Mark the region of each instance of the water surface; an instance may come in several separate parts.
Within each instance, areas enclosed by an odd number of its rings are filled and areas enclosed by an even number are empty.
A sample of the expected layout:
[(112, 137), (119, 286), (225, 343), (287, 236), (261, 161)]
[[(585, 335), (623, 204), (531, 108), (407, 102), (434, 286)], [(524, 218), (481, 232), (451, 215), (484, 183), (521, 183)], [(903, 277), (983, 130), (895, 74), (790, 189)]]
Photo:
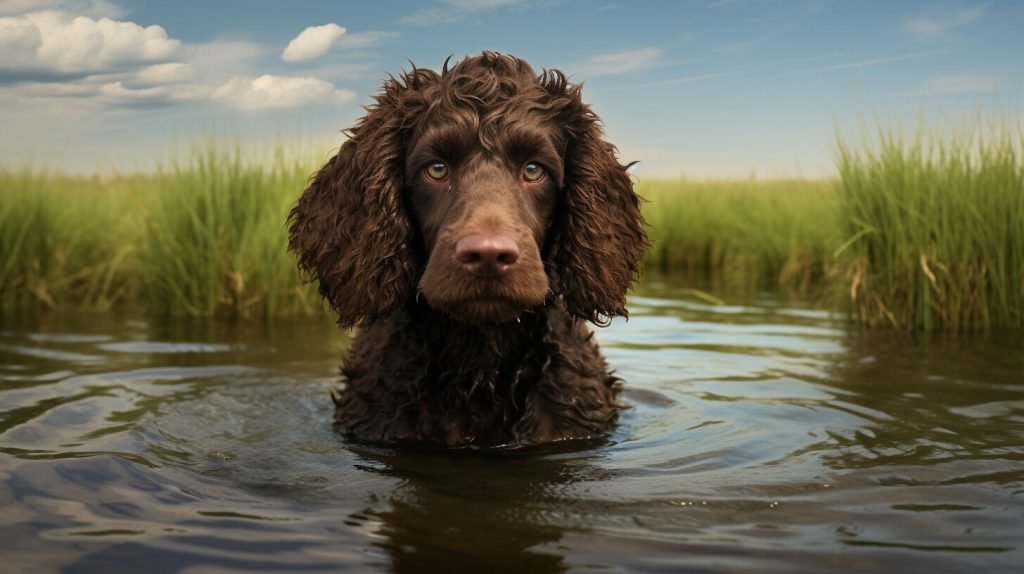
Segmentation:
[(606, 441), (513, 452), (411, 450), (350, 445), (331, 428), (333, 377), (347, 338), (327, 320), (287, 319), (268, 325), (77, 313), (0, 320), (0, 571), (279, 571), (518, 572), (608, 571), (811, 572), (832, 571), (1009, 572), (1024, 569), (1024, 346), (1019, 335), (912, 341), (889, 335), (865, 335), (830, 314), (768, 294), (733, 299), (721, 307), (686, 298), (682, 290), (651, 281), (631, 299), (632, 318), (598, 332), (606, 356), (628, 382), (621, 427)]

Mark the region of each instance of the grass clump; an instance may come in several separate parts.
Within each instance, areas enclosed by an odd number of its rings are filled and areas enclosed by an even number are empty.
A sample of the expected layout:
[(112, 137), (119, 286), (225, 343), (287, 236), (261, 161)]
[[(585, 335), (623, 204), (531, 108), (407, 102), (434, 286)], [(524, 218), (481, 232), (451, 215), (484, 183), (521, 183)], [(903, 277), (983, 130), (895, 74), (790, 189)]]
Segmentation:
[(135, 306), (172, 313), (196, 315), (269, 315), (320, 311), (319, 296), (298, 275), (292, 255), (287, 252), (286, 221), (287, 214), (319, 161), (289, 156), (279, 145), (268, 158), (213, 144), (195, 147), (187, 159), (174, 161), (150, 174), (75, 177), (38, 170), (0, 171), (0, 304), (6, 308), (37, 304), (47, 307), (70, 305), (101, 309), (117, 306)]
[(270, 162), (247, 159), (239, 149), (227, 150), (210, 145), (194, 150), (187, 161), (177, 161), (153, 175), (151, 192), (135, 192), (144, 228), (140, 238), (138, 257), (142, 285), (154, 305), (167, 311), (197, 315), (231, 314), (236, 315), (272, 315), (288, 311), (310, 311), (319, 307), (310, 289), (302, 285), (296, 271), (294, 258), (287, 250), (285, 219), (313, 169), (311, 163), (288, 159), (280, 148)]
[(920, 134), (910, 142), (891, 132), (880, 130), (876, 147), (840, 145), (838, 164), (840, 180), (838, 191), (847, 241), (837, 252), (842, 261), (842, 275), (861, 320), (867, 325), (887, 325), (905, 330), (928, 331), (936, 330), (959, 331), (1024, 326), (1024, 139), (1004, 129), (986, 137), (970, 134), (927, 141)]
[(7, 306), (28, 303), (54, 307), (60, 302), (72, 300), (93, 307), (105, 309), (129, 295), (131, 286), (126, 283), (127, 264), (134, 248), (132, 242), (121, 239), (134, 237), (133, 222), (121, 216), (127, 204), (127, 197), (116, 189), (121, 187), (122, 181), (112, 182), (93, 177), (71, 177), (23, 168), (14, 172), (0, 171), (0, 260), (0, 302)]

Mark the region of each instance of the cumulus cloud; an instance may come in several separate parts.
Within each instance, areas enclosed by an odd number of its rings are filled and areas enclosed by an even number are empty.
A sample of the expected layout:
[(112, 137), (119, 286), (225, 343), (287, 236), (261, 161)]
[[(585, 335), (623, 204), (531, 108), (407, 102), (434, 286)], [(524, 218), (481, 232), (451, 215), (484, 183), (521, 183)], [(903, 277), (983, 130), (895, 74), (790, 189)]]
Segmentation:
[[(343, 103), (355, 100), (355, 94), (316, 77), (277, 76), (252, 73), (269, 54), (265, 45), (242, 42), (219, 42), (184, 46), (158, 25), (145, 26), (104, 16), (93, 17), (55, 10), (19, 12), (37, 5), (49, 6), (88, 5), (104, 11), (105, 0), (38, 0), (37, 4), (23, 0), (0, 0), (0, 93), (31, 102), (73, 98), (81, 102), (80, 110), (109, 110), (151, 108), (187, 103), (212, 103), (244, 110), (294, 107), (314, 104)], [(333, 46), (346, 44), (345, 30), (336, 24), (308, 28), (291, 42), (283, 57), (291, 62), (321, 56)], [(354, 46), (373, 45), (386, 35), (379, 33), (362, 33), (351, 39)]]
[(61, 11), (52, 10), (0, 18), (0, 70), (11, 71), (51, 73), (55, 75), (96, 73), (142, 63), (165, 61), (173, 57), (179, 49), (180, 41), (169, 38), (163, 27), (155, 25), (144, 27), (132, 22), (114, 20), (106, 17), (95, 20), (86, 16), (73, 16)]
[(246, 110), (293, 107), (307, 104), (344, 103), (354, 100), (355, 94), (348, 90), (338, 90), (333, 84), (314, 77), (276, 76), (266, 74), (256, 78), (240, 76), (232, 78), (214, 90), (211, 96), (214, 100)]
[(42, 44), (42, 38), (39, 28), (26, 21), (21, 21), (14, 18), (0, 18), (0, 54), (3, 54), (0, 64), (5, 68), (26, 67), (33, 65), (37, 59), (37, 51)]
[(209, 100), (211, 89), (207, 87), (182, 84), (147, 85), (139, 83), (134, 74), (119, 74), (127, 79), (111, 81), (104, 76), (95, 76), (84, 80), (72, 82), (24, 82), (12, 88), (0, 88), (0, 93), (11, 89), (14, 96), (27, 98), (34, 104), (40, 104), (48, 100), (63, 99), (75, 99), (81, 102), (73, 109), (90, 113), (101, 110), (150, 109), (190, 102), (200, 102)]
[(662, 49), (651, 47), (639, 49), (596, 55), (575, 68), (577, 75), (582, 76), (613, 75), (621, 74), (651, 67), (662, 55)]
[(101, 85), (98, 91), (102, 94), (113, 98), (131, 100), (164, 100), (168, 98), (170, 94), (169, 88), (161, 86), (142, 88), (133, 88), (125, 87), (121, 81)]
[(143, 68), (137, 72), (137, 78), (142, 82), (149, 84), (158, 84), (179, 83), (191, 80), (193, 75), (193, 69), (191, 64), (176, 62), (167, 63), (154, 65)]
[(336, 40), (346, 33), (346, 29), (334, 23), (330, 23), (325, 25), (308, 27), (292, 40), (288, 44), (282, 55), (284, 61), (291, 62), (307, 60), (317, 58), (326, 54)]
[(17, 88), (20, 95), (36, 98), (87, 98), (96, 96), (98, 92), (98, 87), (92, 84), (82, 83), (40, 82), (24, 83)]

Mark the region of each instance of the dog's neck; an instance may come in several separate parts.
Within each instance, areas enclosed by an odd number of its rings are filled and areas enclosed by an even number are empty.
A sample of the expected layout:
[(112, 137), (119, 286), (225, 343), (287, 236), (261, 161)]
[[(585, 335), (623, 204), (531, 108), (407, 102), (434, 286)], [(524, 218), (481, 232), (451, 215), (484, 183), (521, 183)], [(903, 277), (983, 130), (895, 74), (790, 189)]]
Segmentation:
[(525, 347), (532, 347), (544, 342), (548, 333), (548, 305), (522, 314), (515, 320), (499, 323), (471, 323), (458, 320), (421, 302), (416, 302), (410, 310), (410, 321), (408, 328), (414, 329), (423, 339), (426, 349), (439, 361), (453, 360), (464, 361), (471, 357), (485, 364), (490, 363), (495, 367), (523, 352)]
[(557, 352), (557, 346), (550, 345), (549, 313), (554, 309), (548, 306), (523, 314), (516, 320), (504, 323), (478, 324), (461, 321), (418, 301), (409, 310), (408, 323), (404, 326), (406, 333), (419, 340), (418, 346), (426, 363), (425, 376), (419, 380), (421, 391), (446, 395), (457, 403), (476, 395), (514, 395), (525, 391), (539, 379), (551, 355)]

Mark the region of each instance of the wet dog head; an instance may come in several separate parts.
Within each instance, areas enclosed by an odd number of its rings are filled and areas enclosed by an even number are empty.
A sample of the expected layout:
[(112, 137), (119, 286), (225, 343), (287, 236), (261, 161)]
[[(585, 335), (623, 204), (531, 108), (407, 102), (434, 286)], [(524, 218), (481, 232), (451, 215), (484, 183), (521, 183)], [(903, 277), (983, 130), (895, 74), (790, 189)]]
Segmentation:
[(580, 89), (555, 70), (537, 75), (526, 62), (510, 56), (486, 52), (438, 72), (417, 68), (387, 83), (337, 154), (317, 173), (290, 215), (289, 245), (299, 256), (299, 266), (313, 277), (345, 327), (378, 318), (416, 297), (462, 321), (485, 323), (509, 321), (560, 296), (569, 312), (598, 323), (625, 313), (624, 301), (647, 241), (632, 182), (611, 146), (603, 140), (600, 121), (580, 98)]

